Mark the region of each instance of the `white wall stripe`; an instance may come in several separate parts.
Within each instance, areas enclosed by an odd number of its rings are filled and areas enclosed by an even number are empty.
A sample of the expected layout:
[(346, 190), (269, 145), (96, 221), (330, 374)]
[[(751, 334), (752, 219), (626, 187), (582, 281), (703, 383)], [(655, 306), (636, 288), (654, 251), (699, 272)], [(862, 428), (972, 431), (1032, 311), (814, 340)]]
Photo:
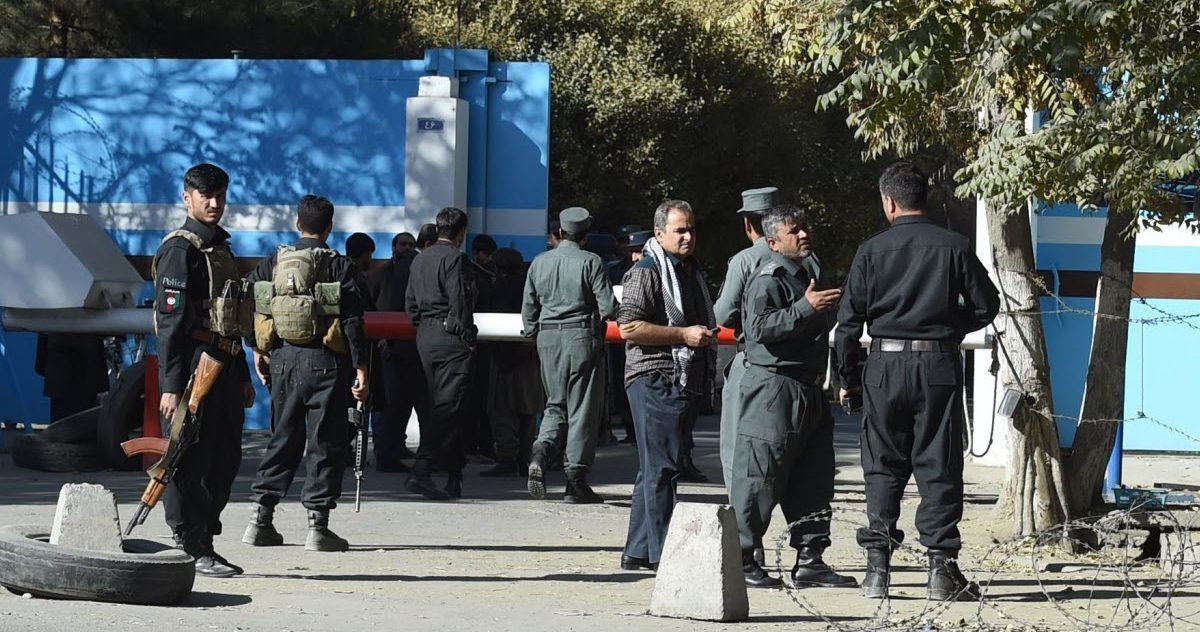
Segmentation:
[(1106, 219), (1102, 217), (1062, 217), (1038, 216), (1036, 238), (1038, 243), (1045, 244), (1068, 244), (1097, 245), (1102, 243)]
[[(178, 204), (114, 203), (49, 203), (9, 202), (4, 210), (8, 213), (42, 211), (91, 214), (104, 228), (119, 230), (172, 230), (178, 227), (184, 218), (183, 206)], [(421, 225), (432, 218), (408, 218), (404, 206), (360, 206), (338, 205), (335, 222), (338, 232), (378, 232), (395, 233), (405, 231), (416, 233)], [(473, 232), (485, 226), (488, 233), (523, 236), (543, 236), (546, 230), (546, 209), (488, 209), (485, 224), (482, 209), (472, 207), (468, 211)], [(261, 205), (229, 204), (221, 225), (232, 231), (295, 231), (295, 205)]]

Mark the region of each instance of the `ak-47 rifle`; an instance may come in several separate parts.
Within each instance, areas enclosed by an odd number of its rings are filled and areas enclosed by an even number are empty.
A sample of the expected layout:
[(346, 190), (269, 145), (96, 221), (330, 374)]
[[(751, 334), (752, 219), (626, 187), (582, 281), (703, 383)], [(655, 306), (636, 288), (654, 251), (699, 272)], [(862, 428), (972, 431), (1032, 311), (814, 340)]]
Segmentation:
[[(364, 413), (364, 402), (358, 401), (355, 406), (351, 406), (348, 411), (349, 421), (356, 430), (355, 449), (353, 467), (353, 471), (356, 483), (355, 502), (355, 513), (360, 512), (362, 482), (365, 478), (367, 431), (367, 425)], [(358, 388), (359, 384), (356, 379), (353, 385)]]
[(181, 403), (171, 420), (170, 437), (166, 450), (160, 460), (147, 470), (150, 480), (143, 494), (138, 508), (125, 531), (125, 535), (129, 535), (135, 527), (142, 524), (153, 507), (159, 502), (166, 487), (171, 482), (186, 451), (196, 440), (200, 431), (199, 415), (203, 402), (212, 389), (223, 368), (223, 363), (202, 352), (200, 360), (184, 392)]

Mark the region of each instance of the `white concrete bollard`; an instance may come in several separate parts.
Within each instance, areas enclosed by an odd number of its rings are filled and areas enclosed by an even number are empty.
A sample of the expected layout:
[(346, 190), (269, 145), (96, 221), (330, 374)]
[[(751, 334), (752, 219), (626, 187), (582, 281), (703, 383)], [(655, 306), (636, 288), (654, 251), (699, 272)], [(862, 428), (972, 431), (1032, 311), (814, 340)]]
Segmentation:
[(675, 507), (657, 573), (651, 601), (650, 613), (657, 616), (717, 621), (741, 621), (749, 616), (748, 596), (742, 572), (740, 547), (738, 542), (736, 519), (730, 507), (722, 505), (680, 502)]
[(61, 488), (50, 538), (50, 544), (88, 550), (122, 552), (122, 538), (115, 495), (102, 485), (86, 484), (66, 484)]

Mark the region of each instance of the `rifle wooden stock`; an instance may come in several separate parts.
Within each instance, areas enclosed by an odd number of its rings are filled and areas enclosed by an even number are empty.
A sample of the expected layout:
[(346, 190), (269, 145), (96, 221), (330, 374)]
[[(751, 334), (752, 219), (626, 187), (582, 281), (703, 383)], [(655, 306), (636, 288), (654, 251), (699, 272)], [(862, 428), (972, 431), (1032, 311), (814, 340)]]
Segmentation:
[(193, 375), (192, 391), (187, 405), (189, 410), (193, 415), (197, 414), (201, 405), (214, 386), (223, 368), (223, 363), (217, 360), (207, 353), (203, 353)]
[(151, 478), (146, 487), (140, 501), (150, 507), (155, 507), (160, 500), (165, 490), (165, 485), (159, 478)]

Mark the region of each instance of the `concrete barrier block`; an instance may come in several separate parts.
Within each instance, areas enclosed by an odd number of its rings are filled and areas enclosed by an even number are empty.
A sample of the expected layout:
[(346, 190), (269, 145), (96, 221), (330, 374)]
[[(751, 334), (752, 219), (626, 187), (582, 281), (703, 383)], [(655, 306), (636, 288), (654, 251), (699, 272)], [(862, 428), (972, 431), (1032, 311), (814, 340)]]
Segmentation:
[(61, 488), (50, 538), (51, 544), (88, 550), (122, 552), (122, 538), (115, 495), (102, 485), (86, 484), (66, 484)]
[(652, 595), (650, 613), (657, 616), (717, 621), (741, 621), (749, 616), (748, 598), (741, 567), (741, 555), (738, 541), (736, 519), (730, 506), (682, 502), (675, 506), (659, 566)]
[(1179, 531), (1167, 531), (1160, 534), (1160, 563), (1162, 571), (1173, 579), (1180, 579), (1192, 576), (1200, 569), (1200, 545), (1193, 536), (1193, 532), (1186, 530)]

